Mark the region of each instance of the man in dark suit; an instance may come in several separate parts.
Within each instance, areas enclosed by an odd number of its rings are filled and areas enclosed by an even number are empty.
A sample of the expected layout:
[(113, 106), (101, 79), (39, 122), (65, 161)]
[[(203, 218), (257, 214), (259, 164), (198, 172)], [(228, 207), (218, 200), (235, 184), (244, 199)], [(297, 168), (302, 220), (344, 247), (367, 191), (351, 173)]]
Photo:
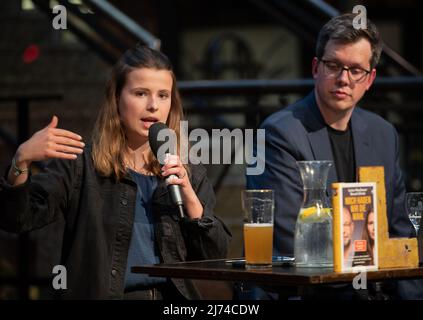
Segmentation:
[(294, 246), (294, 233), (297, 216), (303, 200), (303, 184), (295, 161), (308, 160), (334, 160), (335, 166), (329, 172), (327, 187), (328, 196), (330, 196), (330, 187), (333, 182), (356, 182), (356, 168), (363, 166), (384, 166), (389, 230), (391, 237), (412, 237), (416, 235), (404, 209), (405, 186), (399, 163), (398, 135), (393, 126), (378, 115), (362, 109), (357, 105), (376, 77), (376, 68), (382, 49), (382, 43), (375, 25), (368, 20), (366, 29), (355, 29), (353, 21), (356, 14), (345, 14), (332, 19), (320, 30), (316, 50), (316, 56), (312, 61), (312, 73), (315, 80), (315, 89), (307, 97), (267, 118), (260, 127), (265, 130), (265, 154), (257, 154), (265, 164), (264, 174), (247, 176), (247, 189), (275, 189), (274, 255), (292, 255)]

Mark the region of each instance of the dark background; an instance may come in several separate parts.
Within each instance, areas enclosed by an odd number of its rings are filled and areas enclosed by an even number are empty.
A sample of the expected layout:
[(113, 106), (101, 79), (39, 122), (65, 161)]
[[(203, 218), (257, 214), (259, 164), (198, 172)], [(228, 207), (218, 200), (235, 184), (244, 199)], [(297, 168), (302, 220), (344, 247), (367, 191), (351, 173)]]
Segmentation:
[[(89, 1), (1, 0), (0, 5), (0, 166), (2, 172), (9, 163), (19, 143), (48, 124), (53, 114), (59, 116), (59, 127), (80, 133), (87, 142), (103, 97), (104, 85), (113, 64), (123, 51), (143, 39), (121, 26), (129, 19), (161, 42), (161, 50), (169, 56), (174, 65), (182, 94), (190, 128), (255, 128), (269, 114), (298, 99), (310, 90), (311, 65), (317, 32), (329, 18), (332, 9), (350, 13), (354, 5), (360, 4), (366, 7), (368, 16), (378, 27), (391, 55), (383, 55), (377, 75), (388, 82), (370, 90), (362, 104), (368, 109), (378, 113), (395, 125), (400, 134), (401, 144), (401, 162), (409, 191), (422, 191), (423, 173), (422, 117), (423, 23), (423, 5), (418, 0), (384, 1), (321, 1), (319, 8), (307, 1), (282, 0), (232, 1), (204, 0), (200, 1), (186, 0), (105, 1), (126, 17), (124, 21), (118, 21)], [(0, 231), (0, 299), (21, 298), (41, 299), (53, 297), (50, 288), (52, 266), (59, 261), (62, 221), (21, 237)], [(222, 217), (234, 234), (230, 256), (240, 256), (242, 247), (240, 194), (245, 182), (243, 165), (212, 165), (207, 167), (217, 195), (216, 213)], [(67, 8), (67, 30), (55, 30), (52, 26), (52, 7), (59, 2)], [(260, 87), (253, 82), (251, 87), (245, 89), (245, 79), (264, 80), (264, 85)], [(199, 80), (215, 80), (212, 86), (204, 89), (198, 88)], [(267, 81), (304, 79), (288, 87), (280, 83)], [(228, 85), (220, 80), (233, 80), (234, 89), (228, 94)], [(398, 76), (405, 77), (389, 83)], [(28, 279), (32, 284), (28, 290)]]

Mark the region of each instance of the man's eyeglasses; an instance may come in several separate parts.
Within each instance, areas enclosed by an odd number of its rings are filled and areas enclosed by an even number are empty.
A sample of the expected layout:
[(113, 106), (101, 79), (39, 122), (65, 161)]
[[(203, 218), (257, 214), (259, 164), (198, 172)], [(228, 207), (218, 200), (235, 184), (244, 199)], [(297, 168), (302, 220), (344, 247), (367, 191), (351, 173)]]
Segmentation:
[(335, 61), (330, 61), (328, 60), (318, 59), (323, 63), (324, 67), (324, 71), (326, 76), (332, 78), (336, 78), (340, 76), (345, 69), (348, 74), (350, 81), (355, 83), (359, 83), (364, 81), (366, 77), (370, 72), (370, 70), (366, 70), (362, 68), (358, 67), (347, 67)]

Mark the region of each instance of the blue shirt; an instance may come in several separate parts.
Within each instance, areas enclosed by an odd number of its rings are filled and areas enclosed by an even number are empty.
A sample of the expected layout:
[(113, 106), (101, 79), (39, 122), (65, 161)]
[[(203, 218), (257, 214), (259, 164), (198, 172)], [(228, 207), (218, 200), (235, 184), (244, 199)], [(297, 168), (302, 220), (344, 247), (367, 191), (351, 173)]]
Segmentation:
[(128, 256), (125, 279), (125, 289), (135, 289), (144, 286), (155, 286), (156, 284), (166, 282), (166, 278), (152, 277), (145, 274), (135, 274), (130, 271), (130, 267), (145, 264), (156, 264), (160, 262), (157, 246), (155, 242), (154, 225), (154, 219), (152, 207), (152, 197), (157, 185), (157, 178), (154, 176), (149, 176), (143, 175), (131, 170), (130, 172), (138, 187), (137, 191), (135, 207), (135, 214), (131, 240)]

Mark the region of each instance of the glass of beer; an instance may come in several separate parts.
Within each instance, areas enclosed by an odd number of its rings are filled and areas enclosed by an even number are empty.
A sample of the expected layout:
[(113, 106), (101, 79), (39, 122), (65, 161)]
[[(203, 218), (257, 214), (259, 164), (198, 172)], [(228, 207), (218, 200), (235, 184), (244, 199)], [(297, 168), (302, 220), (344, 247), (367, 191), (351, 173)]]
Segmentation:
[(268, 268), (272, 266), (273, 236), (274, 204), (274, 194), (273, 190), (244, 190), (242, 193), (242, 205), (244, 213), (244, 245), (246, 265), (246, 269), (253, 269)]

